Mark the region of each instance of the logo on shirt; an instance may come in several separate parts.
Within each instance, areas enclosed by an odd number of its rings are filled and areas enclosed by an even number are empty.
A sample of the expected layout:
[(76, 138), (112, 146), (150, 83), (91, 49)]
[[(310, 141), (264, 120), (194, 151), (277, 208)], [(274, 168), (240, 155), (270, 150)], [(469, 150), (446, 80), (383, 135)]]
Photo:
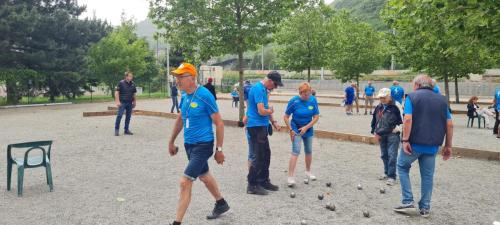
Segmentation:
[(315, 108), (313, 106), (309, 106), (308, 108), (309, 110), (313, 110)]
[(198, 107), (198, 103), (196, 102), (192, 102), (190, 105), (191, 108), (197, 108)]

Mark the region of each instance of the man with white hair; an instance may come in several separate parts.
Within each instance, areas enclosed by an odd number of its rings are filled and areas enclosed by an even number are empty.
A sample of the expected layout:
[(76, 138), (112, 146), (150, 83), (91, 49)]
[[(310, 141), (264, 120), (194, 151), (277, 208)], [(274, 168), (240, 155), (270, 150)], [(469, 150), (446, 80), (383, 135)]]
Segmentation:
[(397, 163), (398, 172), (400, 179), (402, 194), (402, 204), (393, 210), (402, 213), (408, 213), (415, 210), (414, 202), (409, 175), (411, 164), (418, 159), (421, 178), (421, 198), (418, 204), (421, 217), (428, 217), (430, 214), (430, 207), (433, 185), (433, 180), (435, 165), (435, 158), (440, 147), (445, 139), (445, 145), (442, 149), (443, 160), (447, 160), (451, 157), (452, 151), (453, 124), (447, 102), (443, 96), (434, 92), (431, 78), (426, 75), (420, 75), (414, 78), (413, 85), (414, 91), (408, 95), (405, 102), (402, 140), (403, 145), (400, 151)]

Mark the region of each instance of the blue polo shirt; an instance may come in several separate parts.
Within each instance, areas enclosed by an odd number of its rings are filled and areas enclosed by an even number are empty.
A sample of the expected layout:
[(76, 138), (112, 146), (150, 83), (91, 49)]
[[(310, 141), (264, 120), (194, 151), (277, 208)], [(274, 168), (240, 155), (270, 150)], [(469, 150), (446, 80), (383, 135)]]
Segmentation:
[(261, 116), (258, 112), (257, 104), (263, 103), (265, 109), (269, 109), (268, 100), (268, 93), (266, 87), (261, 83), (263, 82), (259, 82), (252, 86), (249, 92), (248, 97), (248, 102), (247, 119), (248, 117), (247, 127), (268, 126), (269, 122), (269, 115)]
[(365, 95), (370, 97), (374, 95), (375, 91), (375, 88), (371, 85), (369, 85), (365, 87), (364, 92), (365, 90)]
[[(319, 111), (318, 104), (316, 98), (312, 96), (306, 101), (302, 100), (299, 96), (294, 96), (288, 103), (285, 114), (292, 117), (291, 126), (295, 133), (300, 133), (298, 129), (309, 124), (312, 120), (314, 116), (319, 115)], [(312, 126), (302, 137), (310, 137), (314, 135)]]
[(190, 94), (183, 92), (180, 103), (184, 132), (184, 142), (188, 144), (195, 144), (203, 142), (209, 142), (214, 140), (211, 115), (219, 111), (214, 97), (209, 90), (200, 85), (194, 93)]
[(436, 84), (433, 89), (433, 92), (440, 94), (440, 89), (438, 85)]
[[(436, 154), (439, 150), (439, 146), (422, 145), (416, 144), (411, 144), (411, 146), (414, 152), (418, 153), (427, 154)], [(405, 103), (404, 114), (407, 115), (412, 115), (413, 110), (412, 105), (410, 98), (406, 98)], [(447, 108), (446, 111), (448, 120), (452, 119), (449, 108)]]
[(397, 86), (394, 85), (390, 87), (391, 93), (391, 97), (396, 101), (397, 101), (402, 104), (402, 102), (404, 95), (404, 89), (400, 86), (399, 85)]
[(498, 110), (500, 110), (500, 88), (497, 88), (495, 92), (495, 96), (496, 108)]
[(248, 95), (250, 91), (250, 90), (252, 87), (252, 85), (248, 84), (249, 85), (244, 85), (244, 99), (245, 101), (248, 100)]
[(354, 87), (350, 86), (346, 88), (345, 91), (346, 95), (346, 99), (348, 102), (352, 102), (354, 99), (355, 94), (355, 90)]

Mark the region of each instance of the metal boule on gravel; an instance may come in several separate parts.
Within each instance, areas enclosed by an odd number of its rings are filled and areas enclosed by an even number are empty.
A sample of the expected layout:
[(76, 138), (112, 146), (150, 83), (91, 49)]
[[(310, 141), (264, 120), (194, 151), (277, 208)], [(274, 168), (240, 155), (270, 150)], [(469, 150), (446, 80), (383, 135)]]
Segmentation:
[(319, 200), (323, 200), (324, 199), (324, 195), (323, 194), (319, 194), (318, 197)]
[(327, 182), (326, 185), (326, 187), (331, 187), (332, 185), (332, 183), (331, 182)]
[(386, 192), (387, 191), (383, 188), (380, 188), (380, 192), (381, 194), (385, 194)]
[(301, 225), (307, 225), (307, 221), (306, 220), (302, 220), (301, 223)]
[(363, 188), (361, 184), (358, 184), (357, 187), (358, 190), (362, 190)]
[(304, 179), (304, 184), (309, 184), (309, 179)]
[(334, 204), (332, 203), (327, 203), (326, 205), (326, 209), (328, 209), (332, 211), (335, 211), (336, 208)]
[(371, 217), (370, 216), (370, 215), (369, 211), (365, 210), (363, 212), (363, 216), (367, 218)]
[(293, 192), (291, 193), (290, 194), (290, 198), (295, 198), (296, 196), (297, 195)]

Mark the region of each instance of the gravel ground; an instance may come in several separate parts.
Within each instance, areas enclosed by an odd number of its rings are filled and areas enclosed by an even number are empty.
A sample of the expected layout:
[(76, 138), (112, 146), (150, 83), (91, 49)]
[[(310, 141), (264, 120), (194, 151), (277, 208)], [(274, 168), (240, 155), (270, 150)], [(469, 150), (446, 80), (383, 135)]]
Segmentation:
[[(45, 183), (43, 169), (27, 170), (25, 177), (24, 195), (21, 199), (16, 196), (16, 178), (11, 192), (3, 191), (0, 195), (0, 224), (35, 224), (39, 225), (74, 224), (168, 224), (173, 218), (178, 196), (178, 179), (187, 163), (184, 153), (172, 158), (167, 155), (167, 141), (173, 120), (153, 117), (133, 117), (131, 128), (136, 135), (113, 137), (113, 117), (82, 118), (82, 111), (99, 111), (110, 103), (0, 110), (0, 145), (31, 140), (53, 139), (53, 168), (55, 191), (50, 193)], [(246, 157), (247, 149), (243, 130), (231, 127), (226, 127), (225, 149), (227, 161), (223, 166), (218, 166), (211, 160), (210, 165), (224, 195), (233, 209), (217, 221), (205, 221), (205, 215), (212, 209), (213, 201), (203, 185), (199, 181), (194, 186), (192, 203), (186, 215), (185, 224), (225, 224), (229, 225), (268, 224), (298, 224), (304, 219), (310, 224), (490, 224), (495, 220), (500, 220), (500, 197), (498, 190), (500, 179), (500, 162), (460, 158), (445, 162), (438, 157), (432, 206), (432, 215), (428, 220), (417, 216), (407, 217), (393, 213), (390, 209), (400, 201), (400, 186), (386, 187), (387, 193), (383, 195), (377, 190), (385, 185), (376, 179), (382, 168), (378, 147), (368, 145), (317, 138), (314, 142), (314, 158), (313, 169), (319, 180), (307, 185), (299, 183), (294, 190), (285, 187), (287, 164), (291, 147), (287, 136), (280, 133), (271, 137), (271, 146), (273, 153), (271, 167), (271, 179), (281, 186), (281, 190), (266, 197), (246, 195)], [(419, 196), (418, 164), (412, 170), (415, 197)], [(325, 202), (333, 202), (337, 208), (336, 212), (327, 211), (324, 207)], [(303, 174), (304, 166), (302, 156), (297, 168), (299, 176)], [(367, 219), (362, 216), (362, 209), (368, 209), (373, 217)], [(163, 103), (160, 101), (141, 101), (140, 105)], [(6, 180), (6, 170), (0, 170), (0, 180)], [(321, 193), (325, 194), (325, 200), (319, 201), (316, 196)], [(361, 192), (355, 188), (359, 182), (365, 187)], [(326, 188), (324, 182), (333, 182), (333, 188)], [(293, 199), (288, 197), (291, 191), (298, 195)], [(5, 157), (0, 157), (0, 164), (5, 165)], [(5, 183), (1, 182), (0, 188), (5, 188)]]
[[(365, 135), (370, 135), (370, 129), (371, 116), (367, 115), (363, 115), (365, 109), (360, 109), (360, 115), (346, 116), (343, 108), (338, 107), (320, 106), (321, 117), (316, 127), (319, 129), (324, 130)], [(499, 141), (493, 134), (491, 129), (478, 128), (476, 123), (473, 128), (466, 128), (467, 120), (466, 115), (453, 115), (454, 127), (454, 146), (500, 152)], [(158, 100), (156, 101), (149, 101), (141, 103), (138, 107), (140, 109), (160, 111), (169, 111), (171, 106), (170, 100)], [(230, 100), (218, 100), (223, 119), (238, 120), (238, 109), (232, 108)], [(284, 124), (282, 117), (285, 111), (286, 104), (276, 103), (272, 103), (277, 114), (279, 123)], [(282, 96), (271, 96), (272, 99), (277, 98)]]

